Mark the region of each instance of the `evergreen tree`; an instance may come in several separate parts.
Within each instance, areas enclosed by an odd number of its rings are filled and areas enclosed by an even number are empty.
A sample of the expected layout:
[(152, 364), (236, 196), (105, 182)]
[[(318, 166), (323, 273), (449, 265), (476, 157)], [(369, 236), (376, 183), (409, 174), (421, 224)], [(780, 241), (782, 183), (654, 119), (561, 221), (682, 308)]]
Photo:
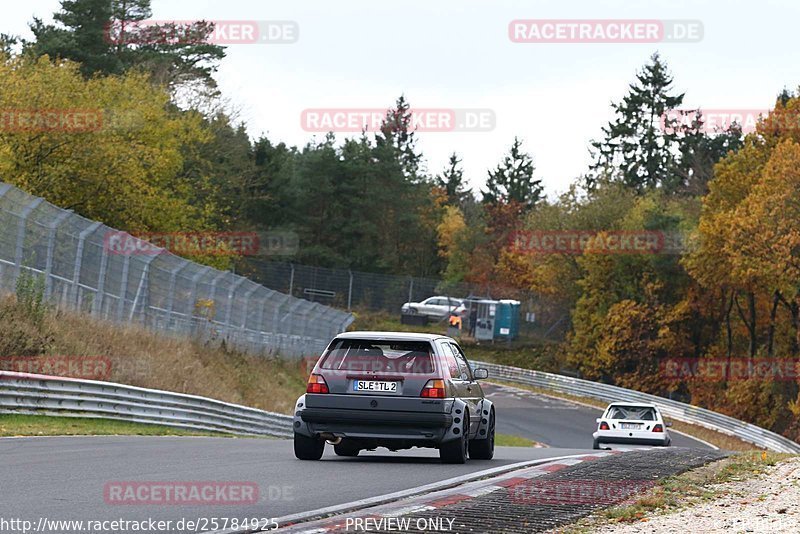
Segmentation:
[(531, 209), (543, 196), (543, 188), (540, 180), (533, 177), (535, 169), (532, 156), (528, 153), (522, 151), (522, 141), (515, 137), (510, 151), (494, 171), (488, 171), (487, 190), (483, 192), (483, 202), (491, 204), (502, 204), (513, 202), (520, 204), (524, 209)]
[(448, 199), (448, 204), (453, 205), (460, 205), (469, 194), (469, 192), (465, 187), (463, 180), (463, 169), (461, 166), (461, 161), (455, 152), (450, 157), (448, 161), (448, 165), (442, 173), (435, 178), (435, 185), (444, 190)]
[(665, 124), (666, 113), (682, 105), (684, 94), (672, 94), (673, 79), (657, 53), (651, 56), (651, 61), (636, 76), (636, 81), (629, 86), (629, 92), (620, 103), (611, 104), (617, 117), (603, 129), (604, 140), (592, 142), (594, 162), (591, 168), (592, 172), (587, 177), (587, 187), (592, 188), (601, 180), (619, 181), (638, 191), (658, 186), (674, 189), (679, 163), (679, 149), (681, 129), (676, 126), (675, 121)]
[(108, 35), (108, 30), (113, 14), (113, 6), (111, 0), (62, 0), (60, 11), (54, 13), (53, 18), (60, 25), (45, 25), (41, 19), (34, 18), (30, 28), (36, 39), (27, 47), (37, 55), (48, 55), (52, 58), (61, 58), (73, 60), (81, 64), (81, 71), (87, 78), (96, 72), (107, 74), (121, 74), (123, 70), (121, 60), (113, 51)]
[(55, 24), (45, 24), (35, 17), (30, 26), (36, 41), (26, 44), (27, 50), (37, 55), (68, 59), (81, 63), (81, 71), (87, 78), (97, 73), (105, 75), (122, 73), (135, 67), (142, 68), (151, 73), (154, 81), (174, 88), (183, 84), (198, 82), (211, 87), (215, 86), (212, 76), (217, 64), (225, 55), (223, 47), (205, 42), (213, 30), (213, 24), (202, 21), (186, 24), (167, 23), (157, 24), (137, 24), (150, 18), (152, 13), (149, 0), (61, 0), (61, 10), (54, 14)]
[(402, 94), (397, 100), (394, 108), (388, 111), (379, 131), (376, 135), (377, 150), (382, 151), (395, 152), (397, 158), (401, 165), (403, 174), (414, 181), (419, 179), (418, 173), (420, 168), (421, 156), (416, 150), (416, 133), (412, 127), (413, 119), (411, 107)]

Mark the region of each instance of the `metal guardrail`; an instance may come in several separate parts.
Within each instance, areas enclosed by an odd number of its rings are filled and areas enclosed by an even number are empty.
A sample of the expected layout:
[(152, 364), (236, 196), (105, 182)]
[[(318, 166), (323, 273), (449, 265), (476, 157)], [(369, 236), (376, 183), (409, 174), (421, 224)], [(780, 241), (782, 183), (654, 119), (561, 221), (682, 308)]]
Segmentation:
[(12, 372), (0, 371), (0, 413), (16, 413), (112, 419), (151, 424), (157, 424), (196, 430), (214, 431), (245, 435), (264, 435), (278, 437), (291, 437), (292, 417), (219, 401), (204, 397), (131, 386), (108, 382)]
[[(25, 413), (60, 416), (106, 418), (200, 430), (224, 432), (236, 434), (292, 437), (292, 417), (197, 396), (99, 381), (0, 371), (0, 413)], [(490, 377), (561, 393), (605, 401), (646, 402), (656, 404), (663, 413), (671, 418), (733, 436), (767, 449), (779, 452), (800, 453), (800, 444), (760, 427), (702, 408), (652, 395), (623, 388), (560, 375), (484, 362), (474, 361), (473, 366), (489, 369)]]
[(704, 427), (724, 434), (733, 436), (758, 446), (777, 452), (800, 453), (800, 444), (773, 432), (749, 423), (699, 407), (653, 395), (610, 385), (549, 373), (484, 362), (473, 361), (472, 366), (486, 368), (489, 372), (490, 377), (561, 393), (600, 400), (606, 402), (643, 402), (656, 404), (662, 413), (676, 420)]

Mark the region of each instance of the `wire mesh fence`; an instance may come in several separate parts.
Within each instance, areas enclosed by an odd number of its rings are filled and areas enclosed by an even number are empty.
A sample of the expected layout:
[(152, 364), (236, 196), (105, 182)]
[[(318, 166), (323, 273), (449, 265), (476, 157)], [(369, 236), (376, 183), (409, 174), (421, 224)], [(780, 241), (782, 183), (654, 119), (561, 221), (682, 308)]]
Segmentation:
[(498, 299), (515, 299), (521, 302), (521, 326), (523, 331), (546, 339), (561, 340), (569, 326), (569, 311), (567, 307), (551, 302), (541, 296), (512, 287), (494, 283), (484, 285), (448, 282), (440, 279), (372, 273), (352, 270), (320, 267), (276, 261), (270, 261), (249, 257), (243, 259), (242, 266), (249, 277), (263, 284), (289, 294), (347, 310), (379, 310), (399, 315), (403, 304), (407, 302), (417, 302), (436, 295), (462, 299), (468, 297)]
[(345, 330), (353, 319), (351, 314), (323, 304), (285, 294), (229, 272), (221, 271), (180, 258), (163, 249), (149, 249), (148, 253), (120, 253), (109, 248), (106, 236), (117, 231), (62, 209), (0, 181), (0, 291), (15, 292), (21, 276), (36, 277), (43, 281), (43, 296), (46, 301), (62, 309), (78, 310), (106, 320), (138, 323), (155, 330), (176, 334), (185, 334), (205, 340), (217, 340), (250, 352), (298, 356), (318, 354), (335, 334)]

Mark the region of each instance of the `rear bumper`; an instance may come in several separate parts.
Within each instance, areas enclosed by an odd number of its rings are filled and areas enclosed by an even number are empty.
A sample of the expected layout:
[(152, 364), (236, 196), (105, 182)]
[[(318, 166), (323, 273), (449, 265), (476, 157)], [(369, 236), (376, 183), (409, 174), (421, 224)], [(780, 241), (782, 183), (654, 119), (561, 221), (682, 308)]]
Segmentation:
[(599, 443), (612, 444), (636, 444), (661, 446), (668, 445), (671, 441), (668, 435), (664, 434), (660, 437), (630, 436), (624, 436), (598, 433), (594, 433), (593, 436)]
[[(344, 395), (330, 395), (323, 399), (310, 395), (305, 395), (298, 399), (293, 422), (294, 432), (310, 437), (322, 437), (328, 439), (332, 436), (353, 439), (381, 446), (387, 446), (399, 442), (412, 446), (436, 446), (443, 442), (459, 438), (463, 423), (462, 418), (467, 406), (459, 399), (428, 400), (424, 399), (375, 397), (360, 398)], [(362, 408), (364, 401), (377, 401), (382, 409)]]
[(329, 425), (344, 424), (362, 424), (372, 426), (438, 428), (449, 428), (453, 422), (452, 414), (441, 413), (407, 412), (368, 410), (329, 409), (323, 408), (308, 408), (299, 412), (300, 419), (307, 423), (319, 423)]

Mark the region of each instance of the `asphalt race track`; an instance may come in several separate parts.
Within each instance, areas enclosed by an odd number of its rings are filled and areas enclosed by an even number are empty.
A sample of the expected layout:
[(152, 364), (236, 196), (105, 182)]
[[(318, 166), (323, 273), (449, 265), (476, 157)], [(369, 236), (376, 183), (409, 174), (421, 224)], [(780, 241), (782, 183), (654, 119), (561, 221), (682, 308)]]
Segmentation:
[[(295, 460), (290, 441), (243, 438), (143, 437), (138, 436), (18, 438), (0, 439), (2, 470), (0, 477), (0, 517), (26, 519), (37, 522), (39, 518), (84, 520), (143, 519), (173, 520), (218, 517), (278, 517), (390, 493), (510, 463), (588, 452), (591, 448), (591, 434), (599, 411), (506, 387), (486, 386), (498, 410), (498, 432), (523, 436), (547, 444), (549, 448), (498, 447), (493, 461), (470, 461), (465, 465), (444, 465), (439, 462), (437, 451), (422, 449), (392, 453), (382, 449), (353, 458), (338, 458), (329, 446), (321, 463)], [(255, 483), (261, 496), (256, 504), (210, 505), (129, 505), (107, 504), (104, 498), (105, 484), (122, 481), (226, 481)], [(684, 447), (706, 447), (700, 443), (673, 433), (673, 444)]]
[[(516, 388), (504, 386), (484, 385), (484, 391), (498, 408), (497, 432), (529, 438), (550, 447), (592, 449), (592, 440), (591, 434), (597, 426), (596, 419), (602, 415), (602, 410), (572, 403), (559, 399), (536, 394)], [(672, 445), (680, 447), (701, 448), (708, 448), (705, 444), (683, 435), (671, 432)]]

